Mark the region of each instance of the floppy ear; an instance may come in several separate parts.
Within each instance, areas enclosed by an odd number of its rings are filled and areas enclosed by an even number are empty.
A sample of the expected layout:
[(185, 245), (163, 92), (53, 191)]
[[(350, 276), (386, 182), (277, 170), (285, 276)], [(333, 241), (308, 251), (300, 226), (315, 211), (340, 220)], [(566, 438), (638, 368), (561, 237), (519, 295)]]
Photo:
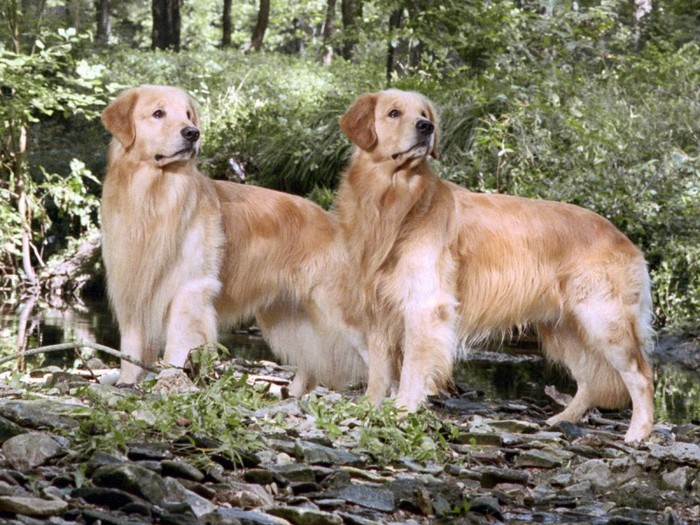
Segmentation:
[(340, 127), (350, 140), (361, 149), (367, 151), (371, 151), (376, 144), (377, 140), (374, 125), (374, 113), (376, 102), (376, 95), (368, 93), (360, 96), (340, 119)]
[(102, 113), (102, 121), (107, 130), (120, 142), (125, 149), (132, 145), (135, 139), (135, 127), (133, 121), (133, 111), (138, 98), (138, 93), (136, 89), (130, 89), (123, 92), (113, 101), (108, 106)]
[(197, 104), (192, 97), (188, 95), (190, 107), (192, 114), (191, 120), (195, 127), (200, 127), (200, 118)]
[(434, 106), (430, 101), (426, 99), (429, 120), (434, 124), (434, 136), (433, 147), (430, 154), (433, 158), (437, 159), (439, 155), (439, 148), (438, 150), (440, 133), (439, 126), (439, 119), (436, 111)]

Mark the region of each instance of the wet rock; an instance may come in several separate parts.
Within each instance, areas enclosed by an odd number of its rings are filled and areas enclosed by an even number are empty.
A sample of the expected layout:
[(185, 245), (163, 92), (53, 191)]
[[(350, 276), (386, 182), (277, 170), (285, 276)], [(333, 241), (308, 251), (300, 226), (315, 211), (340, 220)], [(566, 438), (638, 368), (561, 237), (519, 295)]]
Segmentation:
[(614, 480), (611, 469), (606, 461), (601, 459), (591, 459), (577, 466), (574, 470), (574, 480), (579, 483), (583, 483), (588, 482), (595, 489), (604, 490), (609, 488), (614, 484)]
[(336, 514), (302, 507), (280, 506), (265, 508), (266, 513), (282, 518), (296, 525), (342, 525), (343, 519)]
[(525, 451), (518, 456), (515, 466), (521, 468), (538, 468), (549, 469), (558, 467), (562, 465), (562, 461), (553, 454), (540, 450), (532, 449), (534, 450)]
[(461, 488), (452, 482), (444, 481), (431, 476), (412, 477), (402, 476), (391, 482), (388, 487), (394, 494), (395, 500), (400, 508), (416, 509), (425, 515), (443, 515), (453, 508), (462, 507), (464, 502)]
[(376, 521), (369, 519), (353, 514), (346, 512), (338, 512), (338, 515), (341, 516), (347, 525), (383, 525), (378, 521)]
[(220, 487), (217, 487), (215, 501), (220, 504), (229, 504), (233, 507), (248, 508), (252, 508), (273, 505), (275, 499), (260, 485), (230, 482)]
[(13, 513), (30, 516), (44, 517), (55, 516), (61, 514), (68, 508), (68, 504), (64, 501), (56, 499), (49, 500), (32, 497), (0, 496), (0, 511)]
[(534, 433), (540, 431), (540, 426), (534, 423), (528, 421), (514, 420), (488, 420), (487, 423), (492, 427), (498, 430), (516, 433)]
[(293, 463), (290, 464), (271, 467), (271, 471), (283, 477), (289, 481), (296, 482), (313, 482), (321, 480), (333, 472), (333, 470), (325, 467), (302, 464), (297, 464)]
[(105, 525), (143, 525), (144, 521), (140, 520), (132, 519), (112, 514), (104, 511), (92, 509), (84, 509), (82, 512), (82, 517), (87, 523)]
[(167, 489), (165, 482), (162, 477), (148, 469), (132, 463), (120, 463), (122, 464), (105, 465), (96, 469), (91, 478), (92, 482), (97, 486), (115, 488), (123, 490), (141, 497), (155, 504), (162, 504), (165, 500)]
[(9, 439), (18, 435), (28, 432), (27, 430), (8, 419), (4, 417), (0, 416), (0, 446)]
[(485, 488), (492, 488), (501, 483), (511, 483), (526, 484), (529, 479), (529, 473), (525, 471), (504, 468), (492, 467), (487, 467), (481, 470), (481, 485)]
[(128, 450), (127, 455), (128, 458), (134, 461), (145, 460), (154, 460), (159, 461), (174, 457), (168, 446), (160, 443), (129, 443), (127, 446)]
[(71, 490), (71, 497), (76, 498), (80, 498), (86, 502), (91, 504), (103, 506), (113, 509), (119, 509), (128, 504), (134, 503), (139, 500), (133, 495), (118, 489), (95, 487), (82, 487)]
[(180, 461), (164, 460), (160, 462), (161, 472), (162, 476), (167, 476), (195, 481), (202, 481), (205, 477), (204, 473), (186, 461)]
[(64, 453), (65, 449), (55, 440), (43, 433), (32, 432), (30, 433), (22, 434), (9, 439), (2, 445), (2, 449), (8, 462), (15, 468), (19, 470), (28, 470), (34, 468), (43, 464), (50, 459)]
[(249, 511), (237, 509), (219, 508), (214, 512), (202, 517), (207, 525), (290, 525), (290, 522), (285, 519), (281, 518), (257, 511)]
[(586, 435), (586, 431), (582, 428), (572, 423), (565, 421), (563, 421), (552, 427), (561, 431), (567, 439), (572, 440), (580, 438)]
[(306, 441), (297, 441), (294, 450), (296, 457), (309, 464), (342, 465), (347, 465), (360, 464), (362, 461), (360, 457), (350, 452), (340, 449), (333, 448)]
[(502, 439), (501, 434), (489, 432), (467, 432), (459, 435), (456, 441), (457, 443), (475, 446), (491, 446), (500, 447), (502, 444)]
[(63, 414), (73, 414), (82, 407), (50, 401), (18, 400), (10, 400), (8, 401), (0, 401), (0, 416), (8, 419), (23, 427), (35, 429), (70, 430), (77, 427), (80, 424), (74, 419)]
[(374, 510), (382, 512), (393, 512), (396, 508), (395, 496), (393, 492), (384, 488), (361, 484), (352, 484), (345, 487), (324, 494), (324, 497), (336, 497), (357, 505)]
[(611, 494), (611, 498), (620, 506), (644, 509), (650, 509), (661, 510), (669, 503), (667, 499), (661, 496), (661, 492), (655, 484), (649, 480), (643, 479), (635, 479), (615, 489)]
[(86, 473), (88, 477), (92, 476), (96, 469), (104, 465), (110, 465), (122, 463), (126, 461), (126, 458), (98, 451), (93, 454), (87, 464)]
[(501, 507), (497, 497), (480, 496), (470, 500), (469, 511), (492, 516), (498, 520), (502, 520)]
[(194, 515), (198, 518), (215, 510), (217, 506), (192, 491), (186, 488), (178, 481), (174, 478), (164, 478), (166, 492), (165, 497), (165, 502), (185, 503), (191, 510)]

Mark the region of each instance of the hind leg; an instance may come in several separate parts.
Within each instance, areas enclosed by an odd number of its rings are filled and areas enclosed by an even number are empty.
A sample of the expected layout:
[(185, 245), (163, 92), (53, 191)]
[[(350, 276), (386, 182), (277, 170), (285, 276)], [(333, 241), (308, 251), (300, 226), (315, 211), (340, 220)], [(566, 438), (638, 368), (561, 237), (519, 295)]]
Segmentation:
[[(653, 387), (652, 372), (644, 353), (645, 340), (637, 334), (636, 328), (640, 323), (639, 317), (632, 306), (625, 305), (612, 299), (605, 302), (597, 302), (587, 305), (581, 305), (582, 309), (579, 322), (591, 347), (597, 349), (604, 359), (607, 366), (611, 368), (623, 383), (632, 401), (632, 416), (629, 428), (625, 436), (625, 441), (629, 442), (641, 440), (648, 436), (653, 425)], [(604, 393), (608, 385), (601, 383), (600, 390)]]
[(547, 356), (554, 361), (566, 366), (577, 384), (577, 390), (575, 396), (566, 408), (560, 413), (548, 419), (546, 424), (553, 425), (563, 421), (577, 423), (594, 404), (594, 397), (590, 388), (591, 381), (585, 361), (587, 352), (583, 343), (574, 329), (562, 322), (555, 327), (545, 326), (538, 327), (538, 333), (544, 350)]

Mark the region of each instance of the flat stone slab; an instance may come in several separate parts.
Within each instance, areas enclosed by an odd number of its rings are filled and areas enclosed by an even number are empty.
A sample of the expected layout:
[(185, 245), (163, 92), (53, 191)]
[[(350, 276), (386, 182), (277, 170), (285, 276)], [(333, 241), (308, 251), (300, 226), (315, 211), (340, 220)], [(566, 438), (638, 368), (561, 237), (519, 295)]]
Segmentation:
[(67, 510), (68, 504), (64, 501), (56, 499), (49, 500), (31, 497), (4, 496), (0, 496), (0, 511), (14, 513), (28, 516), (43, 517), (55, 516), (61, 514)]

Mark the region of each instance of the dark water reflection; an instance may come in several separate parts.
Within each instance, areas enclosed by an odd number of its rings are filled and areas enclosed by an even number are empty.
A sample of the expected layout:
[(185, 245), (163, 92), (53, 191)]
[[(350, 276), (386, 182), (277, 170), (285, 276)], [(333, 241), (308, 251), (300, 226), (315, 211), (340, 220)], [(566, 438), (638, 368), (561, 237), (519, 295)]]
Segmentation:
[[(100, 301), (66, 309), (56, 309), (37, 304), (30, 315), (23, 317), (18, 309), (0, 309), (0, 358), (15, 353), (18, 347), (18, 333), (26, 332), (26, 349), (35, 347), (80, 340), (91, 341), (115, 348), (119, 345), (118, 330), (106, 305)], [(486, 397), (515, 400), (523, 397), (545, 399), (544, 385), (555, 385), (560, 392), (574, 393), (575, 385), (561, 370), (538, 358), (536, 348), (513, 348), (506, 351), (512, 359), (493, 359), (493, 354), (478, 354), (458, 365), (455, 380), (460, 383), (484, 392)], [(698, 373), (678, 365), (666, 364), (656, 366), (655, 412), (657, 421), (679, 423), (700, 421), (700, 383)], [(221, 343), (228, 348), (233, 356), (253, 360), (263, 359), (276, 360), (263, 340), (255, 334), (230, 333), (221, 335)], [(72, 352), (47, 354), (30, 360), (32, 365), (55, 365), (61, 367), (72, 367), (75, 357)], [(102, 360), (118, 365), (112, 357), (100, 353)], [(5, 363), (3, 369), (13, 365)]]

